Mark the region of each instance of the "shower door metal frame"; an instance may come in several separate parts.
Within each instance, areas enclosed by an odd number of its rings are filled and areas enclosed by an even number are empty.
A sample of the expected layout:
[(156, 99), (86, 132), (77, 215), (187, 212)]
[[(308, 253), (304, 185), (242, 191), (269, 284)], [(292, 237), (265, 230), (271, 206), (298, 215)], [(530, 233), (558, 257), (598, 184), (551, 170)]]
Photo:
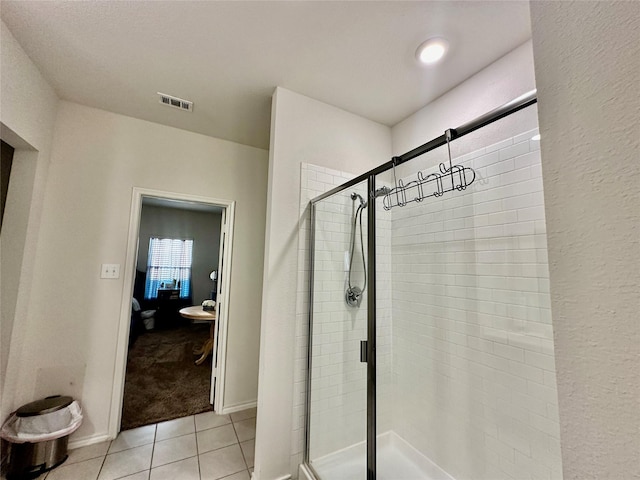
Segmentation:
[(447, 132), (402, 155), (394, 157), (389, 161), (310, 200), (310, 215), (309, 262), (310, 267), (308, 316), (309, 320), (308, 361), (306, 401), (306, 413), (305, 446), (303, 458), (304, 463), (318, 480), (331, 480), (329, 479), (320, 479), (309, 463), (309, 446), (310, 424), (312, 342), (314, 282), (315, 235), (316, 203), (367, 180), (368, 205), (374, 208), (368, 208), (367, 243), (368, 247), (367, 260), (368, 269), (367, 276), (367, 423), (367, 480), (376, 480), (376, 354), (376, 241), (375, 182), (376, 176), (439, 147), (446, 145), (448, 141), (452, 141), (490, 124), (511, 114), (537, 103), (537, 91), (534, 89), (497, 108), (486, 113), (456, 128), (447, 130), (451, 136), (447, 140)]
[(309, 457), (310, 433), (310, 428), (311, 384), (312, 360), (312, 342), (313, 320), (314, 284), (315, 237), (316, 225), (316, 203), (312, 199), (309, 204), (310, 214), (309, 253), (309, 281), (308, 304), (308, 313), (307, 368), (306, 388), (305, 423), (304, 442), (303, 463), (308, 467), (315, 478), (319, 478), (318, 476), (310, 465)]
[(368, 229), (367, 247), (368, 251), (367, 258), (368, 269), (367, 276), (368, 285), (372, 287), (367, 288), (367, 436), (367, 480), (376, 480), (377, 465), (376, 458), (377, 439), (376, 434), (376, 408), (377, 404), (376, 393), (376, 279), (376, 249), (375, 224), (376, 220), (375, 191), (375, 182), (376, 174), (371, 173), (367, 179), (368, 191), (368, 209), (367, 213)]

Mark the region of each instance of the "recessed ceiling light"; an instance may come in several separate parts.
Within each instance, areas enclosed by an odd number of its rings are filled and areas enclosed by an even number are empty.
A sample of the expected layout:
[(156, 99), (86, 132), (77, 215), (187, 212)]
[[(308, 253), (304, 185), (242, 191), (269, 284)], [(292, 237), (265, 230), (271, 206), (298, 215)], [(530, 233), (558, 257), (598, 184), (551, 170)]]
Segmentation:
[(433, 37), (422, 43), (418, 48), (416, 52), (416, 57), (418, 61), (424, 64), (433, 64), (441, 60), (448, 50), (448, 43), (445, 39), (438, 37)]

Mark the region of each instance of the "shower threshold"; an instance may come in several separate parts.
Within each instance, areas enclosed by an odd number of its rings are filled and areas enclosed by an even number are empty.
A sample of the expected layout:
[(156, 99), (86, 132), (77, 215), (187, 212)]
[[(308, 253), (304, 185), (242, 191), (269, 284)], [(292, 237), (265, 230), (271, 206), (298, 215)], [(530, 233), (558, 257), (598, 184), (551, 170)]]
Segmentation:
[[(377, 443), (378, 450), (377, 459), (377, 480), (455, 480), (455, 479), (418, 451), (393, 431), (389, 431), (377, 436)], [(313, 468), (319, 477), (315, 479), (303, 464), (300, 470), (300, 478), (307, 480), (343, 480), (366, 479), (366, 444), (362, 442), (322, 457), (312, 462)]]

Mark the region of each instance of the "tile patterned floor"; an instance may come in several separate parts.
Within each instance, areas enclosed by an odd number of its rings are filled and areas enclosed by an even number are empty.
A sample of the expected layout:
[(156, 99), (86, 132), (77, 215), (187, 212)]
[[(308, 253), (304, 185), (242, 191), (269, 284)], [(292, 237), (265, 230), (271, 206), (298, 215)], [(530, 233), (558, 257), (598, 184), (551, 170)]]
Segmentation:
[(209, 412), (121, 432), (115, 440), (71, 450), (65, 463), (38, 478), (42, 480), (196, 480), (249, 480), (253, 469), (256, 408), (227, 415), (219, 415)]

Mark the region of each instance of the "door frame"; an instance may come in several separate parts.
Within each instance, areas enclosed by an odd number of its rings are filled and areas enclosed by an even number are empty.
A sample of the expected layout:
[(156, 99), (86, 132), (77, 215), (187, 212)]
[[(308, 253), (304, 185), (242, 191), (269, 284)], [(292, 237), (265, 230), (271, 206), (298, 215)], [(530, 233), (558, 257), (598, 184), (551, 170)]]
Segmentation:
[[(216, 310), (217, 316), (214, 334), (214, 342), (212, 354), (213, 359), (211, 385), (212, 386), (210, 400), (216, 413), (222, 414), (224, 409), (224, 394), (226, 378), (226, 355), (228, 335), (228, 319), (231, 277), (231, 266), (235, 209), (235, 201), (229, 201), (225, 205), (220, 234), (221, 238), (219, 249), (218, 279), (216, 289)], [(224, 206), (218, 202), (218, 206)]]
[[(214, 397), (214, 411), (219, 412), (223, 409), (226, 363), (226, 352), (228, 329), (228, 320), (235, 207), (236, 201), (188, 194), (133, 187), (132, 195), (126, 255), (123, 270), (123, 287), (121, 299), (121, 309), (118, 330), (108, 433), (111, 438), (115, 438), (120, 430), (123, 402), (131, 311), (131, 299), (133, 294), (135, 265), (137, 258), (141, 211), (143, 197), (151, 197), (219, 206), (225, 209), (225, 224), (221, 225), (221, 235), (224, 239), (224, 258), (218, 258), (225, 265), (218, 279), (218, 290), (222, 292), (217, 298), (217, 316), (214, 335), (217, 341), (214, 346), (212, 370), (212, 385)], [(217, 377), (215, 382), (213, 376)]]

